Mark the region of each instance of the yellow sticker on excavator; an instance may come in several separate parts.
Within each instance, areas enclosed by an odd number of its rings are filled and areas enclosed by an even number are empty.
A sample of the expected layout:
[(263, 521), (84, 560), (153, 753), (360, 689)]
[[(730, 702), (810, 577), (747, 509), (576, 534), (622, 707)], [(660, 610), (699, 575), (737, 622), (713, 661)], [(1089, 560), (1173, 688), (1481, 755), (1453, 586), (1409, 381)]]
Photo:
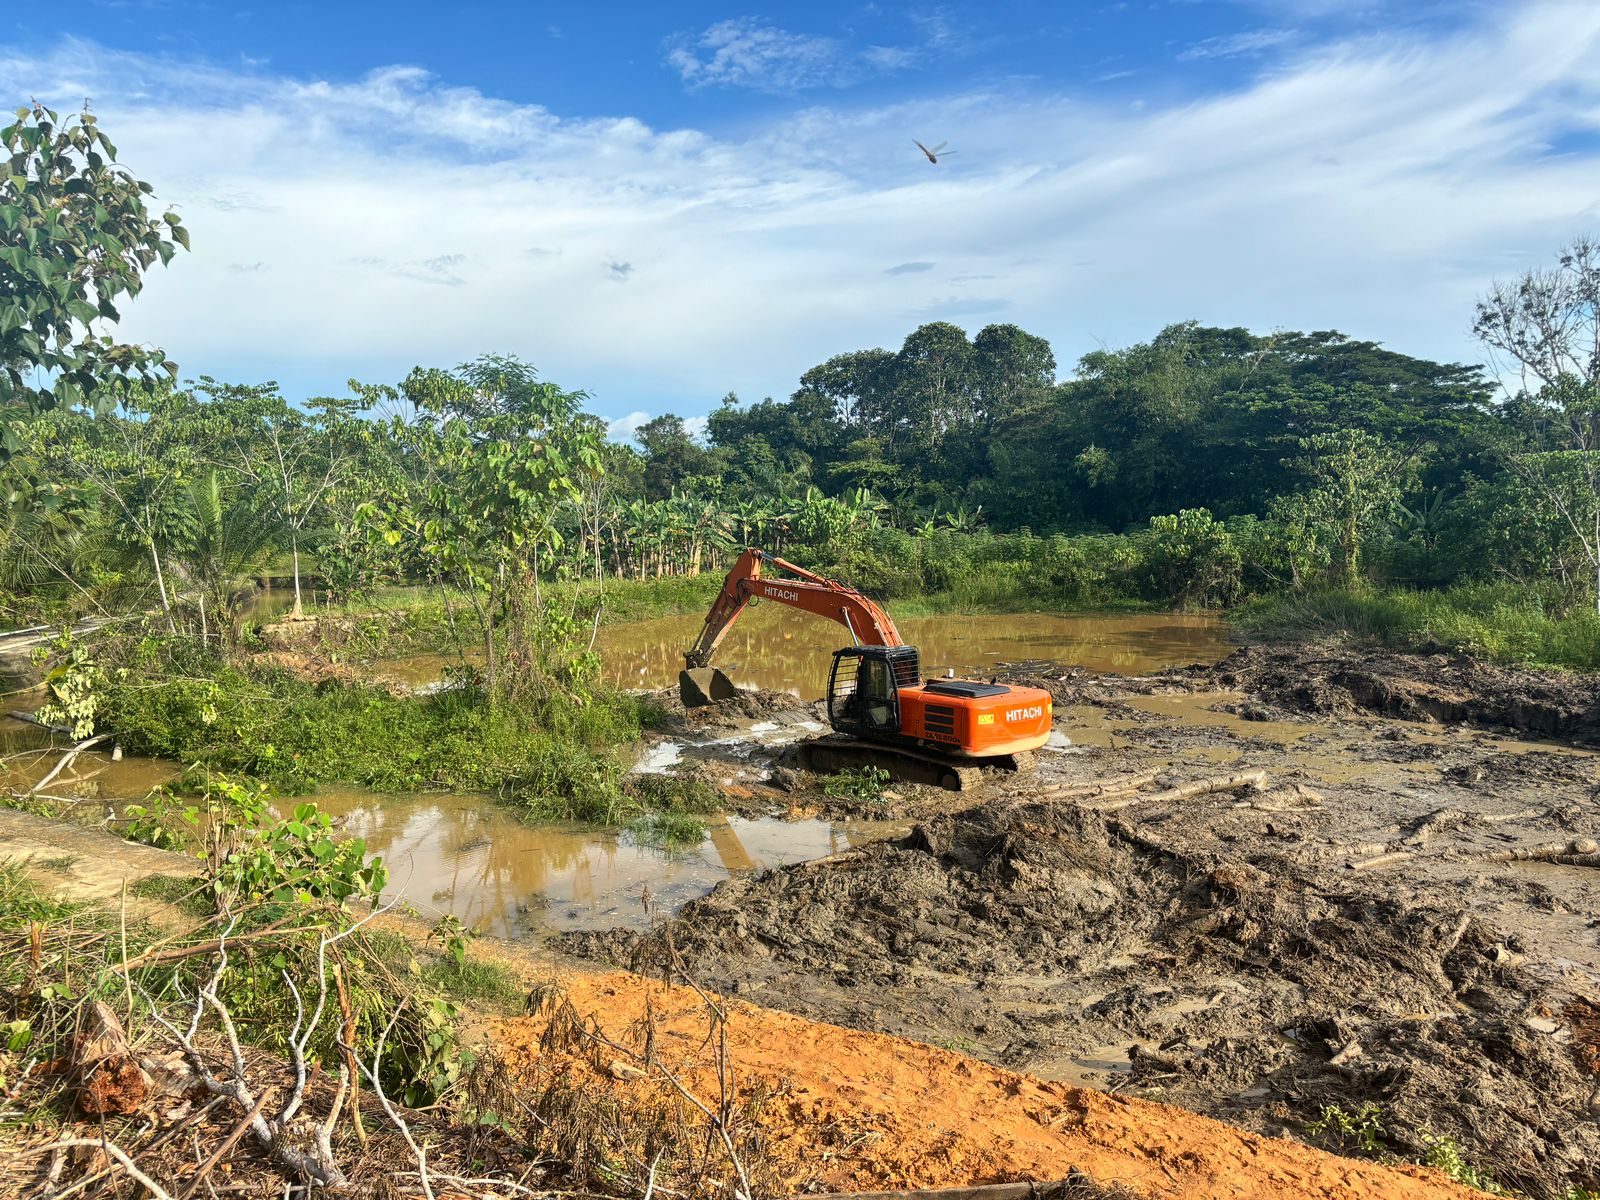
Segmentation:
[(982, 725), (992, 725), (994, 722), (994, 713), (981, 713), (977, 715), (977, 724)]

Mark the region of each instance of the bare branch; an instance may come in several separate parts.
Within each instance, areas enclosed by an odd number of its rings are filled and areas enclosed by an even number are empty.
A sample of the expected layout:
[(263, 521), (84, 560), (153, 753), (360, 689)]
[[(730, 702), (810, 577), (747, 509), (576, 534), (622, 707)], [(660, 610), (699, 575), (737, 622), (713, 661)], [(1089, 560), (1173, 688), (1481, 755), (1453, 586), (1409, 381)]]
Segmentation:
[(138, 1168), (129, 1155), (113, 1142), (93, 1139), (65, 1139), (38, 1148), (30, 1153), (44, 1153), (76, 1148), (88, 1148), (101, 1150), (117, 1161), (130, 1176), (150, 1193), (153, 1200), (174, 1200), (169, 1192)]

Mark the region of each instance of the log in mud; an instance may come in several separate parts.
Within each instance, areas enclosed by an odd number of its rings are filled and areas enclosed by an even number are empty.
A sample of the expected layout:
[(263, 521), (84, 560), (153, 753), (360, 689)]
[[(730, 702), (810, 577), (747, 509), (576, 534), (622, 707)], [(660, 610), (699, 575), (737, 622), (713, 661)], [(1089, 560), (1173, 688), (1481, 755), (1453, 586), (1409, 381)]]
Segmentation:
[[(996, 782), (960, 810), (929, 814), (909, 836), (830, 860), (730, 880), (684, 909), (670, 931), (675, 950), (703, 984), (801, 1015), (957, 1048), (1002, 1066), (1160, 1099), (1246, 1128), (1413, 1162), (1446, 1139), (1508, 1186), (1542, 1198), (1600, 1185), (1600, 1055), (1594, 1048), (1600, 874), (1581, 861), (1600, 825), (1596, 793), (1597, 687), (1589, 679), (1424, 656), (1250, 648), (1216, 666), (1119, 679), (1034, 663), (1016, 673), (1053, 690), (1070, 747), (1031, 779)], [(560, 944), (581, 955), (644, 967), (660, 960), (664, 935), (570, 934)], [(1328, 1114), (1368, 1112), (1377, 1128), (1364, 1145), (1342, 1144)], [(1507, 740), (1488, 730), (1557, 739), (1541, 746)]]

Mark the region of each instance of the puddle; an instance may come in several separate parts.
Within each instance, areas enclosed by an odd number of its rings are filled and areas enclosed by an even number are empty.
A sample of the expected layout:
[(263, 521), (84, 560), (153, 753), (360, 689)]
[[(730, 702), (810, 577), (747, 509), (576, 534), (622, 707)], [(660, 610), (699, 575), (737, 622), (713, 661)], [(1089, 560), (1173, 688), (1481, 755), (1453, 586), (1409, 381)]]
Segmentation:
[(664, 741), (647, 749), (634, 764), (631, 770), (636, 773), (647, 774), (664, 772), (680, 763), (683, 759), (684, 745), (678, 742)]
[[(924, 674), (935, 674), (948, 667), (960, 674), (981, 674), (1001, 663), (1047, 658), (1094, 671), (1141, 673), (1177, 665), (1217, 662), (1233, 649), (1220, 620), (1200, 614), (1006, 614), (907, 618), (896, 622), (905, 641), (919, 648)], [(821, 697), (833, 651), (849, 642), (846, 630), (831, 622), (770, 603), (746, 611), (726, 636), (717, 653), (717, 664), (736, 676), (742, 685), (790, 693), (808, 701)], [(621, 687), (652, 689), (675, 686), (685, 650), (701, 631), (704, 616), (691, 614), (603, 627), (598, 642), (608, 680)]]
[(315, 798), (324, 811), (344, 819), (347, 832), (365, 838), (370, 851), (383, 855), (390, 874), (392, 896), (396, 890), (426, 913), (451, 913), (479, 932), (512, 938), (540, 932), (649, 926), (652, 918), (644, 906), (647, 895), (656, 918), (667, 916), (732, 875), (818, 858), (907, 831), (910, 823), (726, 818), (714, 821), (700, 847), (670, 854), (635, 842), (627, 833), (569, 824), (522, 825), (513, 813), (482, 797), (390, 797), (350, 791), (324, 791)]

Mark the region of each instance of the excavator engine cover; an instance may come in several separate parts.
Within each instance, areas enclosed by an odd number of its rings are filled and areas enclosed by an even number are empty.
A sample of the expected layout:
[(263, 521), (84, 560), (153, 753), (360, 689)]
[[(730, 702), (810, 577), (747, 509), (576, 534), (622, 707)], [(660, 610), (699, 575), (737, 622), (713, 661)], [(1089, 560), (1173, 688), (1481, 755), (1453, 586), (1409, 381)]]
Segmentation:
[(686, 708), (696, 708), (732, 698), (737, 694), (737, 687), (726, 673), (717, 667), (689, 668), (680, 672), (679, 683), (680, 698)]

